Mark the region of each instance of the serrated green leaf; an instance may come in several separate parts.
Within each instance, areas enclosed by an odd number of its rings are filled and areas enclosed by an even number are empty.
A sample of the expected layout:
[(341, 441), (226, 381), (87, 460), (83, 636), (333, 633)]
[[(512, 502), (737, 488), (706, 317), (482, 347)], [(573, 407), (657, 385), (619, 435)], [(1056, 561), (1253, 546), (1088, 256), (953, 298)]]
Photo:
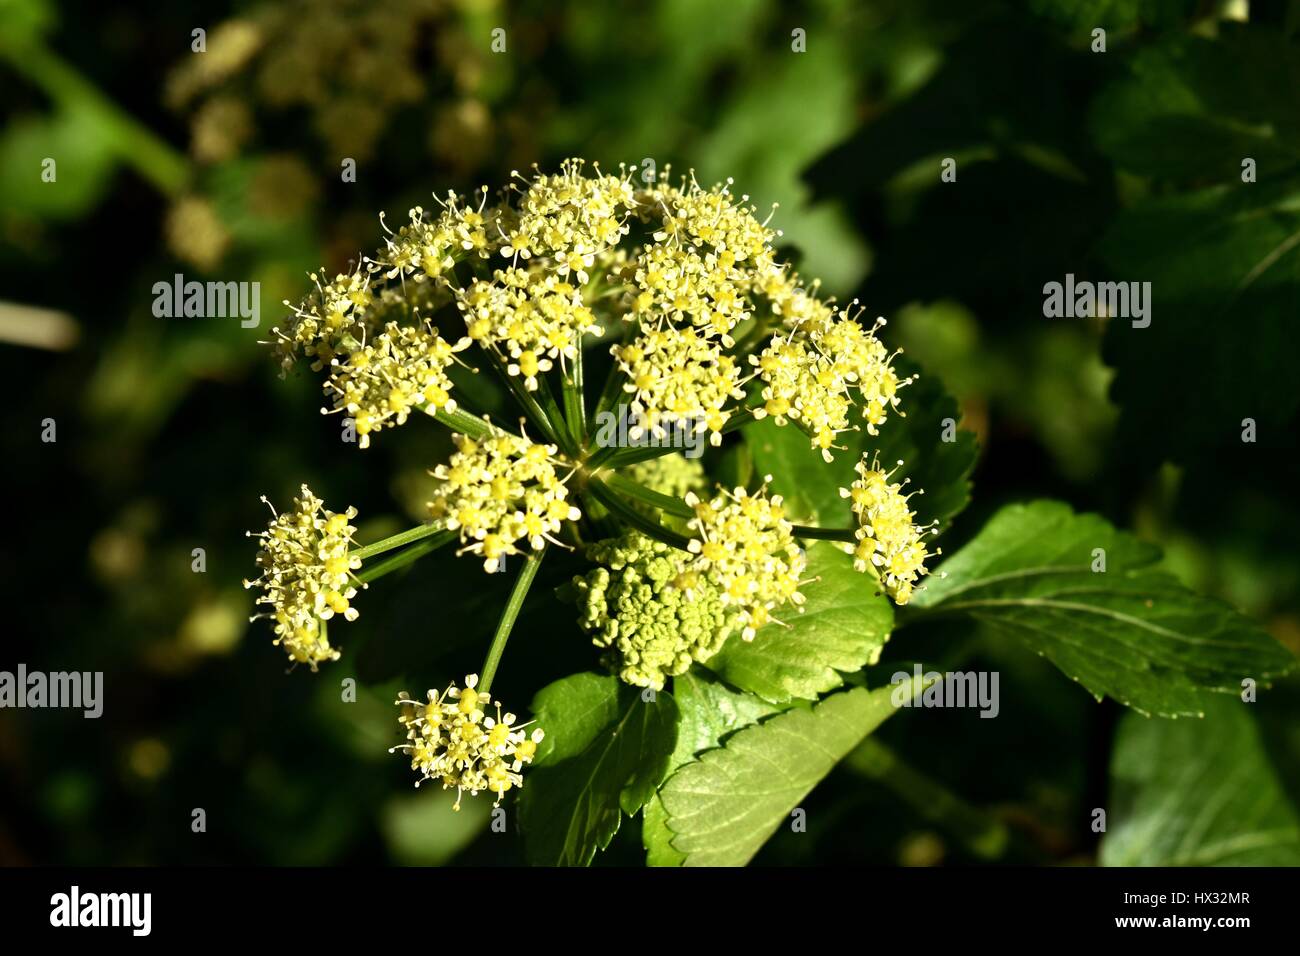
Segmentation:
[[(679, 713), (677, 743), (669, 763), (669, 774), (692, 760), (701, 752), (717, 747), (726, 736), (778, 712), (781, 708), (753, 695), (731, 690), (703, 671), (697, 669), (673, 679), (673, 694)], [(657, 793), (643, 808), (643, 845), (647, 851), (647, 864), (654, 866), (681, 866), (686, 857), (671, 846), (672, 831), (667, 828), (667, 813)]]
[(581, 673), (554, 682), (538, 692), (531, 706), (537, 721), (546, 733), (520, 796), (521, 823), (525, 832), (525, 851), (530, 863), (542, 865), (589, 865), (597, 850), (606, 848), (620, 827), (622, 814), (634, 815), (652, 796), (667, 770), (676, 739), (677, 708), (671, 695), (660, 691), (647, 701), (640, 691), (611, 676)]
[(1200, 866), (1213, 865), (1300, 866), (1300, 818), (1284, 792), (1263, 747), (1249, 704), (1226, 698), (1212, 703), (1203, 721), (1149, 719), (1131, 713), (1121, 722), (1111, 766), (1112, 787), (1106, 834), (1101, 843), (1100, 861), (1108, 866)]
[[(1166, 716), (1200, 715), (1209, 704), (1208, 694), (1236, 692), (1245, 676), (1261, 681), (1286, 673), (1295, 664), (1294, 656), (1261, 629), (1223, 602), (1195, 594), (1169, 575), (1152, 567), (1160, 551), (1115, 528), (1097, 515), (1079, 515), (1060, 502), (1038, 501), (1001, 509), (969, 544), (943, 564), (912, 601), (917, 608), (966, 614), (988, 628), (1018, 637), (1100, 698), (1105, 694), (1138, 711)], [(1093, 572), (1098, 549), (1104, 550), (1105, 572)]]
[[(899, 357), (894, 364), (900, 376), (919, 375), (913, 383), (900, 391), (904, 415), (892, 414), (874, 437), (864, 430), (840, 434), (838, 442), (844, 446), (829, 464), (810, 446), (808, 437), (793, 425), (777, 426), (768, 418), (744, 427), (745, 438), (752, 450), (757, 473), (773, 475), (772, 490), (785, 496), (792, 515), (828, 527), (849, 527), (853, 523), (849, 506), (839, 492), (856, 478), (855, 467), (864, 454), (876, 455), (887, 469), (902, 461), (894, 480), (910, 479), (909, 490), (924, 489), (910, 501), (921, 524), (936, 520), (944, 527), (968, 504), (970, 493), (969, 475), (979, 452), (973, 433), (955, 429), (961, 416), (956, 401), (944, 391), (936, 376), (918, 373), (917, 365)], [(945, 431), (950, 429), (953, 441), (944, 441)]]
[(773, 623), (761, 629), (750, 643), (734, 636), (704, 665), (732, 686), (778, 703), (798, 698), (811, 700), (842, 685), (841, 673), (851, 673), (876, 662), (893, 626), (893, 610), (887, 598), (877, 592), (876, 580), (853, 569), (850, 557), (830, 543), (818, 541), (808, 548), (808, 576), (814, 579), (802, 588), (806, 600), (803, 614), (788, 607), (782, 616), (787, 626)]
[(685, 866), (733, 866), (746, 864), (804, 798), (833, 767), (896, 709), (891, 699), (897, 688), (887, 687), (872, 691), (861, 687), (837, 693), (810, 708), (793, 708), (730, 736), (721, 747), (705, 753), (673, 774), (661, 788), (660, 795), (667, 813), (672, 847), (685, 856)]

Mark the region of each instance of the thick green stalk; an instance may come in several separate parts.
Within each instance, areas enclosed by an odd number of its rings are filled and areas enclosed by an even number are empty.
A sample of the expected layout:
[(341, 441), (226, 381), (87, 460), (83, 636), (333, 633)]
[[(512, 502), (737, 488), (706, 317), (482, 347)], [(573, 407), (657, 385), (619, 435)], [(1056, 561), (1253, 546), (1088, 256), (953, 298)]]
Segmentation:
[(852, 529), (835, 529), (798, 525), (793, 525), (793, 532), (794, 536), (811, 539), (829, 540), (853, 543), (857, 540), (855, 533)]
[(593, 477), (588, 480), (587, 491), (598, 500), (616, 517), (652, 538), (684, 551), (689, 550), (689, 538), (665, 528), (656, 520), (631, 507), (621, 496), (606, 485), (600, 478)]
[(420, 405), (421, 410), (454, 431), (465, 435), (476, 440), (481, 440), (499, 429), (487, 420), (459, 409), (452, 411), (445, 409), (432, 410), (426, 405)]
[(480, 673), (477, 690), (482, 693), (487, 693), (494, 678), (507, 642), (524, 601), (539, 568), (545, 552), (545, 547), (543, 550), (529, 554), (514, 584), (510, 597), (503, 611)]
[[(610, 369), (596, 405), (596, 415), (612, 410), (617, 403), (617, 399), (623, 392), (623, 387), (625, 376), (616, 358), (612, 363)], [(637, 324), (623, 322), (620, 343), (625, 344), (632, 338), (637, 328)]]
[[(694, 516), (693, 510), (684, 500), (665, 495), (645, 487), (618, 473), (610, 474), (602, 471), (597, 476), (606, 486), (624, 496), (636, 499), (657, 509), (679, 517), (690, 518)], [(836, 529), (797, 525), (793, 525), (792, 532), (796, 537), (847, 542), (857, 541), (853, 529)]]
[(434, 535), (441, 533), (447, 536), (445, 543), (456, 537), (456, 533), (451, 531), (444, 531), (437, 525), (429, 524), (415, 527), (356, 549), (350, 552), (349, 556), (360, 558), (364, 560), (374, 556)]
[(589, 468), (598, 468), (607, 464), (616, 455), (623, 450), (616, 445), (598, 447), (588, 458), (586, 463)]
[(753, 325), (737, 338), (735, 345), (728, 351), (734, 355), (743, 355), (747, 353), (762, 339), (772, 331), (772, 324), (768, 319), (754, 320)]
[(746, 407), (734, 413), (723, 425), (721, 431), (725, 435), (741, 428), (755, 420), (754, 413), (756, 407)]
[(543, 439), (547, 442), (561, 447), (560, 434), (545, 412), (534, 397), (515, 376), (511, 376), (500, 359), (492, 354), (491, 364), (501, 380), (524, 409), (531, 423), (541, 432)]
[(356, 576), (362, 582), (369, 583), (414, 562), (425, 555), (440, 548), (456, 538), (455, 532), (444, 532), (437, 535), (427, 537), (381, 561), (362, 567)]
[[(682, 450), (674, 444), (664, 446), (635, 446), (623, 448), (602, 448), (587, 461), (590, 467), (605, 465), (617, 468), (664, 456)], [(727, 434), (741, 428), (754, 420), (754, 409), (745, 407), (735, 412), (722, 427), (721, 434)]]
[(600, 449), (606, 454), (595, 454), (588, 461), (589, 467), (605, 466), (611, 468), (618, 468), (667, 455), (682, 450), (672, 446), (637, 446), (625, 448), (613, 447)]
[(596, 412), (598, 416), (614, 410), (617, 404), (617, 400), (623, 393), (624, 375), (616, 360), (611, 367), (596, 406)]
[(580, 456), (580, 437), (572, 431), (566, 414), (560, 409), (546, 375), (539, 375), (538, 380), (539, 385), (536, 394), (540, 400), (539, 404), (554, 427), (560, 448), (567, 455), (576, 459)]
[(695, 517), (693, 509), (682, 499), (669, 496), (648, 488), (618, 473), (602, 473), (598, 477), (610, 488), (621, 494), (638, 500), (655, 508), (678, 517), (687, 518)]
[(569, 361), (566, 373), (562, 375), (562, 395), (565, 414), (571, 435), (575, 437), (579, 446), (584, 448), (588, 440), (584, 390), (583, 351), (580, 342), (575, 358)]

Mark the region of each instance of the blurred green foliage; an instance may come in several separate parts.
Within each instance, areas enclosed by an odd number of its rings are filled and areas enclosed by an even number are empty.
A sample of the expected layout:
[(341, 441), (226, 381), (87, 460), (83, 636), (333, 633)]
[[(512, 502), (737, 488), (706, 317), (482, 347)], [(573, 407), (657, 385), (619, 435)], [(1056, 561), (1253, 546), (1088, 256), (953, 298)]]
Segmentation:
[[(434, 191), (503, 182), (511, 169), (571, 156), (727, 178), (775, 216), (800, 270), (891, 320), (884, 335), (920, 367), (918, 425), (952, 414), (981, 438), (971, 504), (942, 543), (955, 551), (1003, 503), (1032, 496), (1062, 497), (1164, 545), (1169, 571), (1250, 613), (1293, 650), (1300, 649), (1300, 517), (1293, 503), (1300, 374), (1290, 330), (1300, 308), (1300, 4), (1149, 2), (748, 0), (720, 5), (674, 0), (633, 5), (449, 0), (419, 4), (410, 62), (420, 89), (387, 112), (352, 184), (307, 108), (271, 103), (249, 73), (222, 87), (254, 116), (253, 134), (216, 161), (192, 153), (194, 113), (166, 104), (167, 79), (192, 61), (191, 30), (235, 18), (275, 24), (277, 44), (322, 27), (309, 17), (268, 17), (279, 4), (182, 2), (158, 7), (0, 0), (0, 79), (7, 89), (0, 143), (0, 331), (10, 303), (52, 309), (77, 323), (78, 343), (58, 353), (4, 344), (15, 377), (2, 447), (21, 526), (0, 559), (9, 581), (22, 581), (2, 665), (106, 671), (109, 707), (97, 723), (46, 711), (0, 712), (0, 862), (490, 863), (523, 860), (516, 833), (493, 834), (484, 805), (449, 814), (444, 794), (412, 791), (395, 743), (394, 693), (460, 676), (485, 639), (509, 585), (440, 553), (393, 581), (353, 627), (335, 668), (287, 674), (265, 628), (245, 625), (253, 548), (241, 532), (264, 521), (259, 494), (282, 500), (300, 481), (360, 508), (367, 538), (403, 527), (424, 471), (446, 453), (445, 435), (414, 422), (399, 441), (346, 456), (308, 378), (279, 379), (260, 345), (280, 300), (300, 296), (311, 268), (339, 268), (376, 242), (380, 209), (396, 216)], [(1180, 758), (1192, 729), (1124, 716), (1110, 773), (1117, 714), (996, 634), (904, 625), (887, 646), (885, 667), (917, 661), (1002, 671), (1002, 719), (939, 711), (924, 722), (889, 721), (877, 743), (915, 766), (892, 777), (879, 749), (851, 756), (807, 801), (809, 834), (780, 833), (759, 853), (759, 863), (861, 862), (918, 864), (989, 859), (992, 832), (1000, 861), (1096, 861), (1099, 847), (1087, 813), (1110, 793), (1145, 816), (1102, 842), (1100, 861), (1165, 862), (1208, 799)], [(1300, 777), (1294, 678), (1215, 731), (1214, 747), (1268, 771), (1270, 804), (1259, 826), (1293, 832)], [(149, 288), (177, 272), (262, 282), (263, 326), (256, 333), (228, 320), (155, 320)], [(1066, 275), (1154, 283), (1153, 326), (1043, 318), (1042, 285)], [(517, 642), (497, 688), (511, 701), (592, 662), (582, 634), (549, 607)], [(598, 863), (642, 860), (638, 827), (624, 827)], [(524, 621), (575, 568), (557, 559), (534, 589)], [(963, 443), (927, 466), (965, 477), (975, 450)], [(959, 813), (928, 814), (934, 792), (960, 794)], [(753, 464), (729, 452), (718, 473), (752, 474)], [(379, 7), (333, 3), (341, 22)], [(190, 833), (192, 808), (207, 809), (208, 833)], [(57, 420), (58, 442), (40, 442), (43, 419)], [(1242, 418), (1257, 422), (1257, 442), (1241, 442)], [(57, 182), (41, 181), (43, 159), (57, 159)], [(359, 678), (356, 703), (344, 701), (342, 680)], [(1092, 52), (1094, 27), (1107, 29), (1106, 53)], [(1242, 182), (1242, 158), (1256, 160), (1257, 182)], [(495, 27), (506, 29), (507, 52), (490, 51)], [(947, 157), (957, 160), (956, 184), (939, 178)], [(192, 549), (202, 547), (208, 570), (191, 572)], [(793, 30), (806, 30), (807, 53), (792, 51)]]

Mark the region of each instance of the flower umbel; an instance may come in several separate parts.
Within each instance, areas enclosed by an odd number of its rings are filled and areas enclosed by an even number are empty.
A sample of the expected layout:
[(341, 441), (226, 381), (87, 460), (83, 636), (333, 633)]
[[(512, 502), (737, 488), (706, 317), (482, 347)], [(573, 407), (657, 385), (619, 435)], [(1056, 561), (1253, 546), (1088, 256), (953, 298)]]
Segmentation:
[(429, 505), (431, 518), (461, 535), (462, 551), (483, 556), (485, 571), (494, 572), (503, 556), (521, 554), (520, 541), (525, 549), (541, 550), (547, 542), (560, 543), (555, 537), (565, 521), (578, 521), (582, 512), (568, 500), (568, 487), (557, 471), (557, 448), (499, 431), (478, 441), (457, 433), (453, 437), (457, 450), (446, 464), (438, 465), (431, 474), (440, 482)]
[(799, 589), (806, 564), (806, 555), (793, 536), (793, 525), (785, 519), (781, 495), (768, 496), (765, 487), (752, 494), (741, 488), (723, 492), (707, 502), (690, 492), (685, 499), (696, 514), (687, 524), (693, 534), (688, 552), (695, 556), (677, 578), (677, 584), (692, 593), (703, 575), (717, 586), (722, 604), (736, 607), (743, 639), (752, 640), (758, 628), (775, 619), (770, 613), (788, 602), (801, 609), (804, 599)]
[[(718, 654), (734, 635), (751, 642), (766, 625), (794, 626), (810, 573), (800, 538), (837, 540), (899, 605), (908, 601), (925, 571), (927, 526), (918, 526), (902, 486), (864, 457), (850, 489), (856, 529), (794, 525), (781, 497), (750, 479), (767, 419), (807, 434), (813, 466), (847, 444), (845, 432), (874, 436), (889, 417), (902, 415), (896, 356), (876, 337), (885, 320), (865, 324), (856, 302), (841, 307), (776, 257), (780, 234), (729, 181), (702, 187), (693, 176), (640, 179), (625, 165), (615, 174), (569, 159), (557, 174), (514, 172), (506, 189), (440, 194), (391, 229), (381, 213), (382, 245), (333, 278), (318, 271), (308, 294), (275, 329), (274, 344), (283, 369), (302, 363), (323, 374), (330, 411), (349, 416), (362, 446), (415, 418), (449, 428), (454, 450), (442, 464), (430, 463), (433, 484), (420, 496), (433, 520), (350, 551), (353, 511), (334, 516), (308, 492), (263, 534), (261, 586), (280, 642), (295, 659), (311, 663), (339, 657), (326, 638), (326, 621), (339, 613), (350, 620), (360, 554), (371, 582), (453, 542), (490, 572), (515, 571), (479, 672), (490, 687), (552, 543), (588, 561), (557, 593), (578, 606), (578, 623), (622, 682), (655, 690)], [(399, 696), (405, 751), (420, 777), (464, 793), (502, 796), (518, 786), (543, 734), (518, 723), (470, 677), (422, 700)], [(735, 476), (730, 489), (715, 485), (710, 470)], [(823, 666), (813, 641), (808, 661)]]
[(387, 426), (404, 424), (412, 407), (423, 405), (434, 410), (454, 410), (457, 404), (451, 394), (452, 384), (446, 372), (456, 353), (469, 346), (468, 337), (453, 345), (428, 326), (404, 327), (391, 323), (367, 345), (351, 353), (346, 362), (334, 365), (334, 372), (326, 384), (326, 391), (334, 393), (334, 411), (346, 412), (353, 420), (361, 449), (368, 447), (371, 433)]
[[(395, 702), (402, 710), (398, 719), (406, 731), (407, 743), (391, 748), (390, 752), (403, 751), (411, 757), (411, 768), (421, 774), (416, 786), (427, 780), (441, 782), (445, 790), (454, 787), (457, 791), (455, 809), (459, 810), (462, 796), (467, 791), (472, 797), (484, 790), (495, 794), (497, 805), (508, 790), (523, 786), (522, 767), (531, 762), (544, 735), (542, 728), (534, 728), (530, 734), (525, 732), (530, 723), (518, 724), (514, 713), (502, 714), (500, 702), (491, 700), (489, 693), (477, 691), (478, 675), (468, 675), (462, 689), (453, 684), (441, 693), (429, 689), (426, 701), (414, 700), (403, 691)], [(486, 716), (491, 708), (495, 716)]]
[(244, 582), (245, 589), (256, 586), (263, 590), (256, 603), (269, 605), (270, 610), (255, 616), (273, 619), (276, 639), (294, 661), (309, 664), (314, 671), (320, 662), (336, 660), (340, 653), (329, 644), (325, 622), (338, 615), (351, 622), (359, 615), (350, 603), (357, 593), (355, 571), (361, 567), (361, 559), (348, 555), (356, 528), (350, 523), (357, 513), (354, 507), (339, 514), (325, 509), (321, 500), (304, 484), (291, 509), (278, 513), (263, 496), (274, 516), (266, 531), (248, 536), (260, 538), (261, 547), (256, 560), (263, 573), (256, 579)]
[[(666, 426), (686, 428), (697, 433), (708, 430), (711, 445), (720, 445), (722, 428), (733, 413), (725, 406), (745, 396), (741, 384), (741, 368), (733, 357), (724, 353), (719, 341), (709, 339), (692, 328), (682, 329), (668, 327), (647, 332), (626, 346), (613, 346), (612, 353), (627, 379), (624, 390), (633, 396), (631, 407), (655, 438), (665, 437)], [(629, 432), (633, 438), (640, 438), (642, 427), (639, 423)]]
[(890, 410), (898, 409), (897, 390), (912, 380), (900, 380), (892, 367), (892, 357), (874, 334), (884, 322), (880, 320), (869, 331), (845, 311), (837, 315), (828, 313), (798, 323), (784, 335), (776, 335), (761, 354), (749, 357), (764, 385), (761, 393), (765, 403), (754, 412), (757, 419), (771, 415), (778, 424), (795, 420), (811, 437), (813, 447), (821, 450), (824, 459), (829, 462), (836, 435), (851, 428), (850, 414), (857, 400), (869, 434), (874, 436)]
[(889, 472), (883, 471), (875, 461), (869, 463), (865, 455), (855, 468), (860, 476), (848, 489), (840, 489), (841, 496), (850, 499), (853, 512), (858, 517), (857, 546), (852, 548), (855, 569), (862, 571), (872, 569), (891, 598), (900, 605), (908, 604), (918, 580), (928, 572), (924, 565), (925, 559), (941, 552), (927, 552), (924, 537), (935, 530), (933, 525), (915, 525), (915, 512), (908, 507), (908, 496), (902, 493), (902, 483), (892, 483), (888, 480), (902, 463)]

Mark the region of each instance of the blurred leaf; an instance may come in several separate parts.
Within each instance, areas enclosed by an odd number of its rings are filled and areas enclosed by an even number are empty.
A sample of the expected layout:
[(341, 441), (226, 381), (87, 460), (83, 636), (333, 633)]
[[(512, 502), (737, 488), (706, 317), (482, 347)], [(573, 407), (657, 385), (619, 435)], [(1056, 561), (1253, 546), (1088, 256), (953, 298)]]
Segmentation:
[(423, 866), (438, 866), (448, 862), (471, 843), (487, 827), (493, 805), (486, 799), (463, 799), (459, 812), (453, 810), (455, 792), (430, 787), (416, 795), (392, 798), (383, 808), (380, 823), (394, 860), (400, 865)]
[(1099, 27), (1111, 32), (1130, 32), (1141, 25), (1175, 26), (1192, 15), (1197, 6), (1196, 0), (1028, 0), (1028, 8), (1035, 15), (1057, 23), (1077, 34), (1081, 40), (1090, 40), (1092, 29)]
[(667, 811), (673, 847), (685, 856), (685, 866), (736, 866), (746, 864), (820, 780), (896, 709), (891, 699), (896, 689), (888, 686), (874, 691), (858, 688), (835, 694), (808, 709), (792, 709), (732, 735), (719, 749), (709, 750), (670, 776), (659, 794)]
[[(1119, 531), (1096, 515), (1079, 515), (1060, 502), (1038, 501), (1002, 508), (970, 543), (945, 562), (913, 599), (915, 607), (964, 614), (992, 630), (1017, 636), (1098, 697), (1107, 695), (1143, 713), (1198, 716), (1208, 707), (1211, 693), (1235, 693), (1246, 676), (1262, 681), (1285, 673), (1295, 665), (1295, 657), (1260, 628), (1222, 602), (1190, 592), (1169, 575), (1152, 567), (1160, 550)], [(1104, 549), (1105, 573), (1093, 573), (1094, 549)]]
[[(854, 112), (854, 51), (842, 38), (832, 35), (818, 38), (816, 56), (771, 56), (748, 64), (748, 74), (707, 136), (695, 146), (702, 178), (717, 180), (732, 177), (758, 207), (761, 219), (773, 203), (779, 204), (771, 223), (783, 232), (782, 243), (796, 245), (803, 255), (800, 270), (821, 279), (827, 289), (849, 291), (863, 277), (867, 253), (852, 226), (834, 205), (824, 203), (810, 208), (811, 190), (799, 177), (806, 166), (851, 131)], [(772, 137), (774, 127), (782, 131), (781, 137)]]
[(1111, 764), (1112, 790), (1107, 834), (1101, 842), (1100, 861), (1107, 866), (1300, 866), (1300, 819), (1285, 795), (1264, 750), (1248, 703), (1226, 699), (1211, 704), (1203, 721), (1150, 719), (1129, 713), (1121, 723)]
[[(116, 162), (110, 135), (93, 109), (63, 109), (47, 117), (27, 117), (13, 122), (0, 139), (0, 180), (6, 184), (6, 206), (13, 211), (44, 217), (68, 219), (84, 214), (97, 202), (108, 184)], [(46, 158), (55, 161), (55, 180), (47, 183), (41, 178)]]
[[(704, 751), (718, 746), (727, 735), (778, 712), (781, 708), (751, 694), (734, 692), (704, 672), (692, 671), (673, 679), (673, 695), (680, 713), (677, 743), (669, 762), (669, 775)], [(667, 826), (667, 813), (657, 793), (643, 808), (643, 845), (647, 851), (647, 864), (654, 866), (681, 866), (686, 857), (673, 848), (670, 842), (673, 833)]]
[[(969, 475), (979, 454), (973, 433), (954, 429), (961, 416), (956, 402), (933, 375), (922, 374), (910, 385), (900, 391), (902, 414), (893, 413), (874, 437), (862, 429), (837, 436), (844, 450), (835, 451), (832, 463), (824, 462), (819, 452), (811, 448), (808, 437), (793, 425), (777, 426), (768, 418), (745, 427), (744, 434), (752, 449), (757, 473), (773, 475), (772, 490), (787, 497), (791, 513), (832, 529), (852, 526), (851, 509), (838, 492), (857, 478), (855, 467), (864, 454), (876, 454), (886, 470), (903, 461), (893, 480), (910, 479), (909, 490), (925, 489), (911, 500), (920, 524), (936, 520), (944, 527), (968, 504), (970, 493)], [(900, 377), (918, 373), (917, 366), (901, 357), (895, 364)], [(952, 419), (954, 441), (944, 442), (945, 420)]]
[(1091, 111), (1091, 124), (1098, 147), (1122, 167), (1142, 175), (1181, 180), (1240, 180), (1243, 158), (1250, 157), (1258, 163), (1261, 183), (1300, 161), (1300, 47), (1269, 28), (1224, 23), (1216, 40), (1198, 36), (1175, 36), (1137, 51), (1125, 61), (1126, 74), (1099, 94)]
[(1117, 369), (1112, 396), (1121, 409), (1119, 442), (1126, 451), (1146, 459), (1158, 455), (1186, 462), (1206, 449), (1224, 445), (1242, 451), (1243, 418), (1255, 419), (1262, 441), (1286, 440), (1280, 433), (1300, 405), (1300, 352), (1292, 344), (1293, 325), (1300, 296), (1300, 178), (1281, 183), (1209, 188), (1196, 193), (1146, 202), (1122, 214), (1106, 237), (1100, 252), (1116, 271), (1112, 279), (1151, 282), (1150, 327), (1134, 328), (1129, 321), (1116, 320), (1109, 323), (1104, 358)]
[(584, 673), (558, 680), (539, 691), (531, 706), (537, 721), (546, 733), (519, 799), (527, 858), (534, 865), (589, 865), (598, 849), (605, 849), (619, 829), (622, 814), (633, 815), (652, 797), (665, 772), (676, 741), (677, 708), (670, 694), (659, 692), (648, 702), (642, 699), (641, 690), (622, 683), (615, 677)]
[(58, 18), (53, 4), (47, 0), (0, 0), (0, 41), (13, 46), (21, 46), (36, 41), (49, 32), (56, 24)]
[(802, 614), (789, 608), (783, 618), (786, 626), (775, 623), (761, 629), (749, 643), (734, 634), (704, 666), (733, 686), (778, 704), (795, 698), (813, 699), (842, 685), (841, 674), (857, 671), (877, 661), (893, 626), (893, 613), (888, 599), (876, 592), (875, 580), (854, 570), (850, 557), (828, 542), (817, 541), (808, 548), (808, 583), (801, 589), (807, 600)]
[[(890, 311), (918, 298), (954, 298), (988, 321), (1011, 322), (1040, 314), (1043, 278), (1078, 271), (1114, 206), (1109, 172), (1076, 119), (1079, 102), (1086, 102), (1107, 67), (1105, 58), (1071, 46), (1058, 32), (1043, 29), (1014, 9), (1002, 8), (966, 31), (944, 51), (943, 65), (912, 95), (871, 114), (851, 137), (821, 158), (806, 174), (818, 198), (838, 198), (848, 203), (876, 252), (871, 273), (860, 295), (875, 310)], [(956, 159), (956, 182), (941, 181), (943, 159)]]
[(1132, 28), (1138, 21), (1142, 0), (1028, 0), (1027, 6), (1033, 14), (1056, 22), (1074, 31), (1081, 31), (1086, 38), (1093, 28), (1099, 27), (1109, 31)]

